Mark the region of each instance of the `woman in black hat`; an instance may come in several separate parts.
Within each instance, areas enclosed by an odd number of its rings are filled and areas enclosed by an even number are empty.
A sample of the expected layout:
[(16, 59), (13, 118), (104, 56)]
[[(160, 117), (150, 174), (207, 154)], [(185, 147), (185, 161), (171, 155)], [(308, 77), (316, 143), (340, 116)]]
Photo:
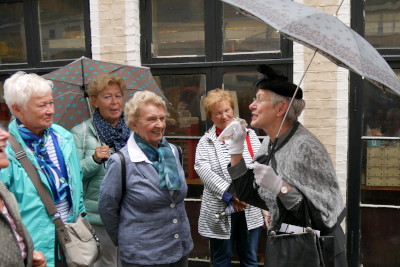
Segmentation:
[[(270, 67), (262, 64), (257, 70), (265, 76), (256, 83), (258, 91), (250, 108), (252, 114), (251, 121), (251, 126), (262, 129), (267, 133), (268, 137), (264, 139), (260, 149), (255, 156), (255, 162), (249, 166), (244, 163), (242, 152), (235, 146), (242, 143), (245, 136), (245, 130), (240, 122), (234, 121), (224, 130), (232, 141), (229, 146), (229, 154), (231, 154), (231, 165), (228, 170), (232, 178), (242, 180), (253, 179), (260, 186), (258, 190), (250, 186), (244, 190), (235, 187), (239, 199), (246, 202), (269, 210), (271, 214), (271, 227), (276, 226), (285, 213), (285, 222), (292, 225), (303, 225), (304, 219), (304, 209), (307, 204), (312, 221), (313, 228), (321, 231), (321, 235), (330, 235), (335, 237), (335, 266), (347, 266), (345, 254), (345, 235), (340, 225), (344, 216), (344, 205), (334, 167), (330, 158), (325, 148), (319, 140), (299, 122), (298, 118), (305, 106), (302, 90), (290, 82), (283, 76), (278, 74)], [(289, 104), (294, 96), (293, 103)], [(223, 131), (221, 137), (226, 135)]]

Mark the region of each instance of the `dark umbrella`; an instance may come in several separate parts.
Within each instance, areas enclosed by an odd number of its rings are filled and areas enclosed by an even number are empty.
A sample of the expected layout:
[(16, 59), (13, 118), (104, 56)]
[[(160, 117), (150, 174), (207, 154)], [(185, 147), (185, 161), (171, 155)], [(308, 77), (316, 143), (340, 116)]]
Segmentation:
[(81, 58), (65, 66), (43, 76), (45, 78), (51, 80), (54, 84), (53, 92), (55, 111), (55, 122), (68, 130), (85, 120), (91, 118), (91, 111), (87, 94), (88, 84), (99, 74), (109, 74), (116, 75), (124, 79), (127, 88), (124, 94), (124, 98), (125, 102), (129, 100), (135, 92), (146, 90), (151, 91), (162, 97), (168, 104), (168, 101), (156, 83), (151, 73), (149, 68), (124, 65), (90, 59), (82, 56)]

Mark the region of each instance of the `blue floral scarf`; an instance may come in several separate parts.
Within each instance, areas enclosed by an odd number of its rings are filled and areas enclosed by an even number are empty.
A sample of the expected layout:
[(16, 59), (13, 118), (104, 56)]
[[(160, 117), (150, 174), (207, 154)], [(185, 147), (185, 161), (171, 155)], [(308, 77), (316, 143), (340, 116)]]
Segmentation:
[(126, 124), (124, 120), (124, 115), (123, 112), (116, 126), (114, 127), (109, 123), (102, 117), (96, 108), (93, 115), (93, 124), (95, 125), (98, 134), (101, 141), (110, 147), (115, 148), (115, 151), (119, 151), (123, 146), (125, 146), (130, 135), (130, 130)]
[[(59, 203), (67, 197), (70, 206), (71, 208), (71, 199), (69, 186), (68, 181), (68, 175), (64, 159), (56, 136), (54, 132), (49, 128), (45, 129), (42, 137), (37, 136), (33, 133), (27, 128), (17, 119), (18, 129), (21, 136), (28, 147), (33, 151), (41, 169), (45, 175), (47, 179), (51, 189), (54, 199), (54, 203), (57, 204)], [(48, 138), (52, 138), (58, 161), (60, 167), (58, 168), (54, 162), (50, 158), (47, 152), (46, 145)], [(56, 182), (56, 178), (54, 173), (58, 176), (59, 182), (59, 187), (57, 188)]]
[(169, 144), (165, 138), (163, 137), (159, 144), (158, 148), (151, 145), (146, 142), (138, 135), (134, 132), (134, 137), (136, 142), (143, 152), (153, 164), (160, 177), (160, 189), (177, 190), (181, 190), (181, 183), (175, 157)]

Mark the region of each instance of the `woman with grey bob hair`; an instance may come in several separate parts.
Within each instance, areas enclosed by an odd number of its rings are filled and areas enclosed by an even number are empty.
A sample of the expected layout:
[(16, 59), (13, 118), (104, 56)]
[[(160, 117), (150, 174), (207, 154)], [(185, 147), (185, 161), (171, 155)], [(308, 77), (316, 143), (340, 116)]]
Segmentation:
[[(9, 108), (15, 118), (8, 126), (10, 134), (21, 146), (29, 160), (38, 172), (40, 180), (51, 195), (60, 217), (65, 222), (75, 222), (79, 214), (85, 211), (82, 195), (82, 172), (72, 134), (62, 127), (53, 124), (54, 109), (52, 91), (53, 83), (35, 74), (27, 74), (23, 72), (18, 72), (5, 81), (4, 88), (4, 97)], [(2, 181), (15, 196), (18, 204), (23, 222), (26, 226), (32, 238), (35, 249), (44, 253), (48, 266), (62, 266), (65, 261), (59, 249), (53, 218), (49, 216), (40, 197), (27, 172), (16, 157), (18, 152), (8, 145), (7, 152), (10, 163), (8, 167), (1, 170), (0, 177)]]
[[(188, 255), (193, 247), (193, 243), (190, 232), (190, 227), (184, 204), (184, 199), (187, 193), (184, 171), (180, 163), (178, 147), (171, 144), (164, 137), (167, 115), (165, 102), (157, 95), (148, 91), (143, 91), (136, 93), (125, 105), (125, 119), (128, 126), (133, 131), (128, 140), (127, 145), (120, 150), (126, 163), (122, 166), (120, 155), (114, 154), (110, 158), (106, 174), (100, 187), (99, 210), (102, 221), (112, 241), (119, 249), (122, 266), (127, 267), (148, 266), (188, 267)], [(125, 176), (121, 177), (123, 168), (127, 171)]]

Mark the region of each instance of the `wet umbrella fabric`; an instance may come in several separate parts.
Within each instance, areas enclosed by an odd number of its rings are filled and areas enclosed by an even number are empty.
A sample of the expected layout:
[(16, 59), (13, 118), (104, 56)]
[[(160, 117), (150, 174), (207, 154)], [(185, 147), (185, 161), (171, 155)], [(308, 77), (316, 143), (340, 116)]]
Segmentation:
[(124, 94), (124, 102), (128, 101), (135, 92), (146, 90), (151, 91), (162, 97), (168, 103), (168, 101), (156, 83), (151, 73), (149, 68), (124, 65), (100, 61), (83, 57), (65, 66), (42, 76), (54, 82), (53, 92), (55, 111), (54, 122), (69, 130), (76, 125), (91, 117), (88, 98), (86, 93), (88, 88), (88, 84), (99, 74), (107, 74), (116, 75), (124, 79), (127, 88)]
[(225, 2), (237, 7), (243, 14), (253, 16), (266, 23), (288, 38), (312, 49), (323, 55), (339, 66), (349, 69), (374, 83), (384, 89), (388, 88), (400, 95), (400, 81), (389, 65), (374, 47), (361, 36), (334, 16), (296, 2), (288, 0), (222, 0)]

